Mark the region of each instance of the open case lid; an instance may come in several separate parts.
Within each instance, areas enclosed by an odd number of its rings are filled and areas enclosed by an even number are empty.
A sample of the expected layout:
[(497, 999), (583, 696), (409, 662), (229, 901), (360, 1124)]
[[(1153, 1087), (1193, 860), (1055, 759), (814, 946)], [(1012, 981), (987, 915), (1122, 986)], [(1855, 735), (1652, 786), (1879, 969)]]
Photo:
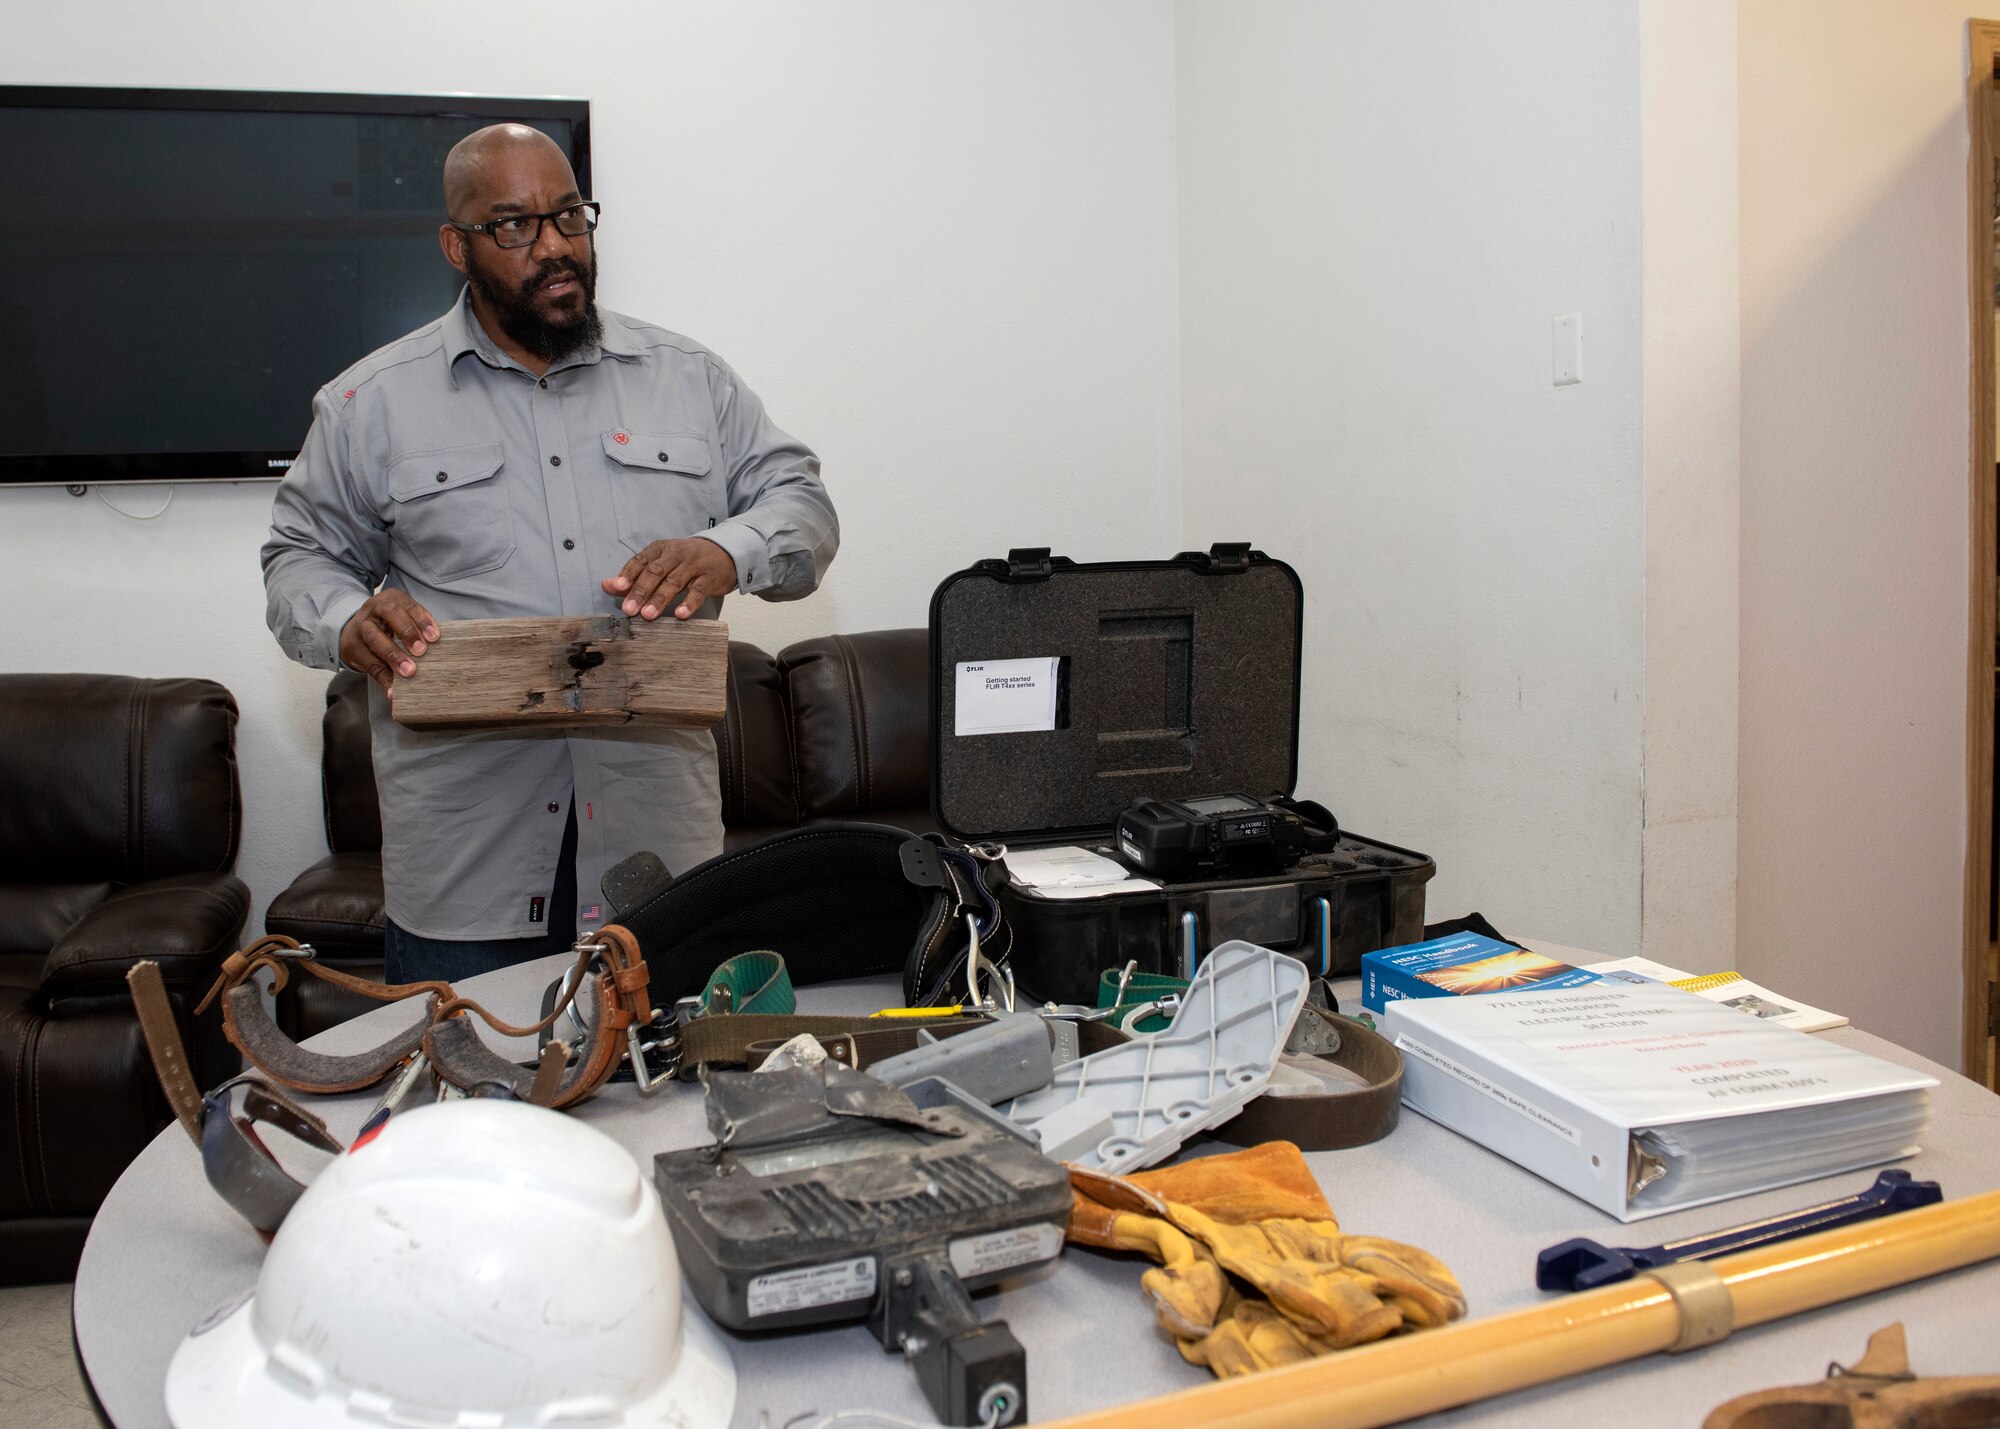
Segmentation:
[[(931, 799), (939, 827), (959, 840), (1105, 837), (1123, 807), (1139, 797), (1176, 799), (1226, 793), (1289, 794), (1296, 783), (1303, 590), (1295, 571), (1244, 543), (1157, 561), (1078, 563), (1041, 549), (1012, 551), (1007, 559), (982, 561), (945, 579), (933, 596), (930, 614)], [(982, 702), (987, 681), (1017, 687), (1006, 703)], [(998, 734), (969, 732), (979, 723), (1016, 726)], [(1036, 728), (1020, 728), (1017, 717), (1031, 705)], [(1025, 662), (994, 671), (996, 661)]]

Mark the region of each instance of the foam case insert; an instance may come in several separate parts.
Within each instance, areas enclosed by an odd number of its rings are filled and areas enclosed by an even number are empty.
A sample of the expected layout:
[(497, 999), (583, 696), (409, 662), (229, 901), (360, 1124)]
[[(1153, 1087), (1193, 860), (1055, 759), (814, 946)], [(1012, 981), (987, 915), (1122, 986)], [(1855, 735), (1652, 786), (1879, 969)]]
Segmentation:
[[(1183, 798), (1237, 792), (1258, 796), (1293, 793), (1297, 773), (1303, 588), (1295, 570), (1243, 543), (1146, 562), (1078, 563), (1041, 549), (1019, 550), (948, 576), (933, 595), (930, 614), (931, 790), (937, 825), (960, 842), (1103, 845), (1119, 812), (1136, 797)], [(1345, 832), (1338, 847), (1277, 875), (1191, 884), (1091, 900), (1058, 902), (1009, 886), (1000, 897), (1020, 936), (1013, 963), (1022, 986), (1032, 997), (1091, 1003), (1099, 970), (1137, 959), (1142, 969), (1190, 975), (1202, 949), (1236, 937), (1294, 953), (1328, 974), (1357, 970), (1361, 953), (1422, 938), (1424, 886), (1436, 869), (1429, 857)], [(1056, 729), (957, 736), (956, 675), (961, 663), (1048, 658), (1062, 660)]]
[[(1179, 798), (1233, 791), (1261, 795), (1290, 792), (1296, 779), (1302, 585), (1290, 566), (1243, 548), (1217, 548), (1220, 553), (1184, 553), (1167, 561), (1079, 564), (1041, 552), (1016, 552), (1009, 562), (987, 561), (947, 578), (934, 595), (931, 612), (933, 800), (941, 828), (962, 839), (1105, 834), (1121, 809), (1137, 797)], [(1056, 730), (957, 737), (954, 675), (961, 662), (1060, 656), (1065, 663), (1066, 724)]]

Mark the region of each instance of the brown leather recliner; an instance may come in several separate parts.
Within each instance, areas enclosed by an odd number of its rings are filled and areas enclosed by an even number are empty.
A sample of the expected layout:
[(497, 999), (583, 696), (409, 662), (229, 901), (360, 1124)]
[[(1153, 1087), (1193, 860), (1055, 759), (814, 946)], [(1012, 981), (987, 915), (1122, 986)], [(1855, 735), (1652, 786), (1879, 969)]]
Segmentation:
[(139, 958), (157, 960), (204, 1086), (225, 1074), (224, 1048), (192, 1034), (191, 1009), (241, 938), (251, 898), (233, 874), (242, 810), (233, 743), (238, 708), (228, 690), (212, 681), (77, 674), (0, 674), (0, 1061), (0, 1284), (58, 1280), (72, 1276), (92, 1217), (118, 1175), (171, 1117), (147, 1053), (123, 978)]
[[(923, 832), (936, 828), (929, 811), (928, 636), (922, 628), (819, 637), (796, 643), (773, 657), (751, 644), (730, 642), (726, 717), (716, 728), (726, 849), (732, 850), (805, 824), (835, 820), (876, 822)], [(343, 671), (329, 683), (323, 734), (322, 783), (330, 854), (303, 872), (267, 909), (266, 931), (309, 942), (326, 962), (371, 978), (382, 977), (383, 902), (379, 812), (374, 784), (364, 677)], [(374, 1005), (323, 982), (300, 977), (277, 1000), (278, 1022), (294, 1037), (308, 1036)]]

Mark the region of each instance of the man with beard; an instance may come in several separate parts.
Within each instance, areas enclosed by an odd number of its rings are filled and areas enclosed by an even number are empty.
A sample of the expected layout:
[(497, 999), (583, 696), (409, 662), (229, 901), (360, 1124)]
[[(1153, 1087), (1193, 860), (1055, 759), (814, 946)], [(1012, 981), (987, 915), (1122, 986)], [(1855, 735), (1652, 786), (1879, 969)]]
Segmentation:
[(271, 535), (263, 549), (268, 624), (287, 653), (306, 664), (369, 674), (373, 749), (382, 818), (388, 979), (460, 978), (563, 948), (605, 920), (597, 889), (603, 870), (640, 849), (657, 852), (677, 873), (721, 851), (715, 743), (706, 731), (594, 729), (551, 734), (410, 731), (388, 717), (393, 678), (411, 678), (448, 619), (622, 613), (644, 620), (714, 618), (727, 591), (793, 600), (814, 590), (838, 545), (838, 526), (812, 451), (779, 429), (730, 367), (691, 339), (595, 307), (597, 205), (580, 194), (568, 158), (552, 139), (523, 125), (495, 125), (463, 139), (446, 159), (443, 255), (468, 283), (445, 316), (364, 359), (318, 392), (307, 443), (276, 494)]

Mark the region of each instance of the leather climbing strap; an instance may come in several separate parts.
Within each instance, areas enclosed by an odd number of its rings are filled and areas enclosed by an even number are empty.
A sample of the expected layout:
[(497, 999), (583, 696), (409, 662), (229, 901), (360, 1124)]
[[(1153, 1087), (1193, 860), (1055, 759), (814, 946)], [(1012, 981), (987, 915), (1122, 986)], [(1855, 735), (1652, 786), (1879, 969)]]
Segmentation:
[[(559, 1108), (579, 1103), (607, 1082), (630, 1046), (629, 1031), (654, 1019), (646, 965), (631, 932), (614, 924), (579, 945), (566, 992), (544, 1018), (521, 1027), (504, 1021), (473, 1000), (459, 997), (448, 982), (431, 980), (387, 986), (321, 965), (308, 948), (282, 936), (266, 936), (229, 957), (197, 1013), (219, 998), (227, 1039), (269, 1078), (295, 1090), (323, 1094), (358, 1090), (380, 1082), (421, 1050), (442, 1078), (462, 1090), (490, 1082), (506, 1085), (516, 1096)], [(382, 1004), (426, 998), (422, 1018), (374, 1049), (342, 1056), (307, 1050), (276, 1027), (254, 976), (268, 967), (278, 990), (299, 972)], [(506, 1037), (535, 1037), (567, 1012), (587, 974), (593, 976), (597, 1022), (583, 1057), (563, 1067), (558, 1079), (545, 1058), (535, 1067), (521, 1068), (486, 1046), (471, 1021), (475, 1016)]]
[[(217, 980), (196, 1010), (196, 1016), (220, 998), (225, 1036), (249, 1061), (273, 1080), (300, 1092), (328, 1094), (359, 1090), (380, 1082), (416, 1052), (439, 1002), (451, 996), (450, 984), (437, 980), (387, 986), (319, 964), (309, 948), (281, 935), (267, 935), (225, 959)], [(297, 971), (375, 1002), (392, 1003), (421, 997), (430, 999), (420, 1020), (373, 1050), (339, 1056), (305, 1049), (276, 1026), (254, 975), (267, 967), (273, 975), (273, 991), (281, 991)]]
[[(647, 968), (634, 935), (614, 923), (579, 945), (577, 960), (563, 994), (544, 1017), (525, 1025), (508, 1024), (473, 1000), (452, 996), (441, 1004), (423, 1036), (423, 1049), (445, 1079), (461, 1089), (489, 1082), (504, 1085), (523, 1100), (547, 1099), (536, 1103), (563, 1110), (593, 1096), (610, 1078), (629, 1049), (628, 1032), (654, 1021)], [(597, 1018), (580, 1059), (570, 1062), (552, 1088), (546, 1047), (537, 1067), (523, 1068), (486, 1045), (466, 1014), (476, 1015), (504, 1037), (534, 1037), (551, 1027), (568, 1009), (586, 974), (594, 967)]]
[[(276, 1161), (254, 1128), (258, 1122), (274, 1126), (306, 1144), (337, 1155), (343, 1148), (320, 1119), (254, 1076), (233, 1077), (203, 1097), (197, 1088), (157, 963), (143, 959), (128, 972), (127, 981), (156, 1073), (178, 1120), (201, 1151), (204, 1172), (212, 1187), (268, 1240), (305, 1188)], [(246, 1088), (241, 1117), (232, 1110), (232, 1093), (239, 1086)]]
[(199, 1146), (204, 1105), (156, 961), (141, 960), (128, 971), (127, 980), (148, 1051), (169, 1104), (181, 1126)]
[[(1402, 1055), (1386, 1037), (1351, 1019), (1323, 1014), (1310, 1004), (1300, 1011), (1301, 1025), (1310, 1017), (1338, 1031), (1338, 1045), (1324, 1051), (1310, 1043), (1303, 1052), (1287, 1053), (1280, 1069), (1291, 1059), (1323, 1064), (1358, 1079), (1359, 1085), (1345, 1076), (1321, 1078), (1319, 1087), (1277, 1079), (1230, 1120), (1214, 1128), (1212, 1134), (1235, 1145), (1250, 1146), (1273, 1140), (1289, 1140), (1309, 1151), (1339, 1150), (1364, 1145), (1388, 1136), (1399, 1120), (1404, 1069)], [(1310, 1069), (1300, 1075), (1315, 1077)]]

